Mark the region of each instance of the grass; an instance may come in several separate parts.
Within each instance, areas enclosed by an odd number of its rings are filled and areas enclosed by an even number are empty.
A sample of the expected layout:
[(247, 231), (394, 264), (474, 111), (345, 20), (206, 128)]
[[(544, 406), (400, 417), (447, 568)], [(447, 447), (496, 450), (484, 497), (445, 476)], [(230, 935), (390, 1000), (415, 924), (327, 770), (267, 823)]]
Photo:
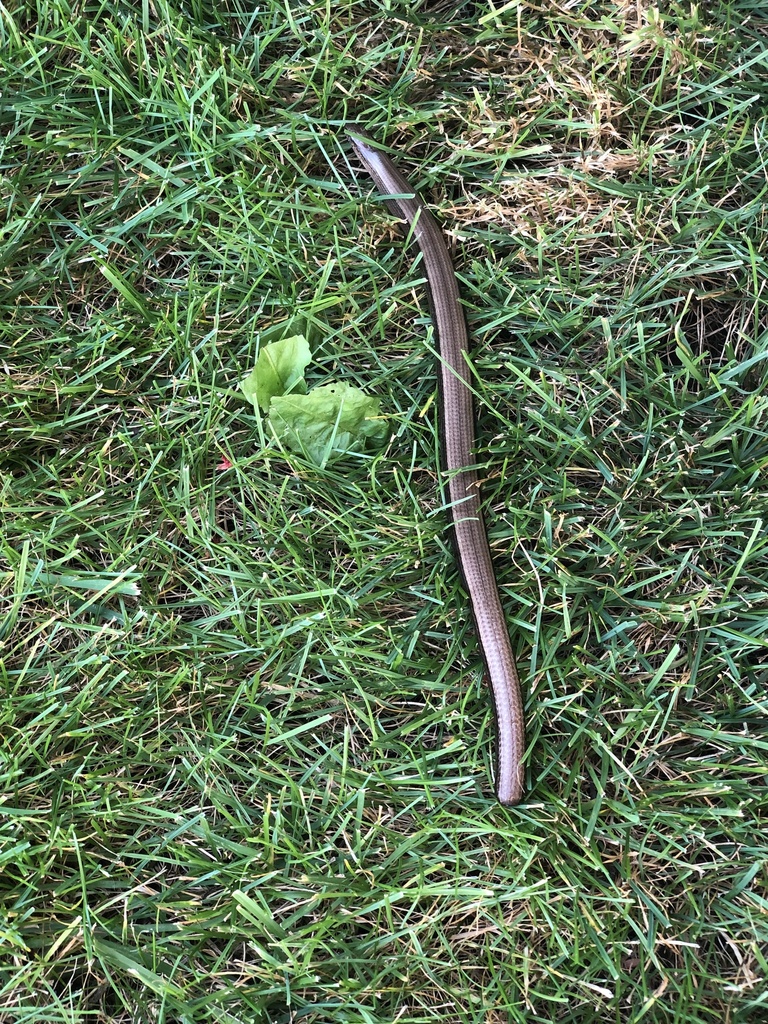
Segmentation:
[[(768, 1020), (768, 791), (768, 488), (766, 247), (766, 21), (758, 3), (403, 4), (146, 0), (140, 4), (7, 0), (0, 10), (1, 386), (0, 719), (0, 1020), (22, 1024), (101, 1022), (484, 1022), (758, 1022)], [(432, 345), (420, 271), (349, 157), (341, 126), (355, 119), (399, 150), (402, 165), (435, 206), (453, 242), (475, 345), (480, 434), (491, 545), (528, 702), (528, 796), (519, 809), (500, 809), (489, 792), (494, 722), (438, 495)], [(387, 449), (318, 469), (270, 443), (238, 391), (266, 327), (299, 316), (313, 326), (315, 383), (343, 379), (379, 397), (393, 427)]]

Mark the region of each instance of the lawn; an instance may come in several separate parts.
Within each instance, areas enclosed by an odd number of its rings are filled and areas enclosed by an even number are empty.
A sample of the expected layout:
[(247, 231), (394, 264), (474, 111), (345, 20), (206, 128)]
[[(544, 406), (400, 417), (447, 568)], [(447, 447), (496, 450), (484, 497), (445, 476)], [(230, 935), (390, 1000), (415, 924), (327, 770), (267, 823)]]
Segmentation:
[[(759, 3), (485, 3), (7, 0), (0, 7), (0, 839), (0, 1021), (12, 1024), (428, 1024), (690, 1024), (768, 1022), (768, 305), (766, 290), (768, 163), (768, 15)], [(481, 658), (450, 542), (439, 471), (434, 341), (420, 267), (343, 135), (351, 121), (386, 143), (442, 222), (454, 254), (473, 341), (483, 493), (494, 562), (527, 704), (526, 798), (504, 809), (492, 797), (494, 721)], [(300, 331), (311, 341), (308, 386), (344, 381), (379, 399), (388, 440), (319, 464), (279, 443), (239, 387), (268, 339)]]

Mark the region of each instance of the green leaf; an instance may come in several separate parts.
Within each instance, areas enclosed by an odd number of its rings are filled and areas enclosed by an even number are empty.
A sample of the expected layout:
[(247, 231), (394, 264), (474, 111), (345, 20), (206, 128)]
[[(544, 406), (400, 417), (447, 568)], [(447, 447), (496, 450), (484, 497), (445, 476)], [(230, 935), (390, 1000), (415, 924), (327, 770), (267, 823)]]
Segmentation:
[(256, 364), (252, 372), (239, 383), (246, 398), (253, 403), (255, 408), (267, 412), (273, 397), (286, 395), (291, 392), (301, 394), (307, 391), (303, 373), (311, 358), (310, 347), (304, 335), (294, 335), (263, 346), (260, 350)]
[(325, 336), (328, 328), (322, 330), (325, 326), (303, 314), (297, 314), (287, 319), (274, 323), (258, 332), (259, 345), (260, 349), (269, 344), (294, 336), (301, 335), (305, 337), (309, 343), (311, 348), (315, 348), (317, 343)]
[(379, 413), (380, 401), (345, 383), (336, 383), (315, 388), (309, 395), (291, 395), (273, 398), (269, 412), (269, 423), (276, 437), (288, 448), (304, 455), (319, 466), (323, 466), (332, 455), (363, 451), (368, 446), (379, 444), (386, 439), (388, 429), (386, 421)]

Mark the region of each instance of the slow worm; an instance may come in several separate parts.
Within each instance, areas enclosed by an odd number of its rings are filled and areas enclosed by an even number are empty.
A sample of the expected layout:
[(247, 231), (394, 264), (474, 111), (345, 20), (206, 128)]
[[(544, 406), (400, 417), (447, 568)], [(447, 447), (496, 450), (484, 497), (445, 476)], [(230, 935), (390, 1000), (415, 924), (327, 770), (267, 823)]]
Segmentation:
[(470, 600), (493, 697), (497, 725), (496, 794), (502, 805), (519, 802), (523, 791), (524, 716), (520, 685), (498, 591), (480, 503), (479, 482), (474, 456), (475, 422), (468, 361), (468, 336), (465, 316), (459, 301), (457, 280), (443, 234), (433, 216), (388, 155), (374, 148), (368, 138), (356, 130), (347, 133), (364, 165), (386, 200), (391, 211), (406, 222), (421, 250), (439, 356), (438, 367), (441, 444), (458, 562)]

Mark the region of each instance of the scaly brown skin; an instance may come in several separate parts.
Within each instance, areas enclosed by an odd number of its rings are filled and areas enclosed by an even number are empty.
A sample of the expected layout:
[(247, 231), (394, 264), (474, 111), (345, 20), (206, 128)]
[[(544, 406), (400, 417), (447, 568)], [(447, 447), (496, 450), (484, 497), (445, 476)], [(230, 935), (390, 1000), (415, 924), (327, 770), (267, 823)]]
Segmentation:
[(458, 561), (471, 602), (494, 702), (498, 735), (496, 791), (499, 802), (508, 805), (518, 803), (523, 793), (524, 714), (520, 685), (498, 592), (480, 504), (479, 483), (474, 457), (475, 423), (468, 360), (468, 335), (464, 313), (459, 301), (458, 284), (441, 229), (418, 195), (386, 154), (374, 148), (364, 134), (356, 130), (347, 132), (358, 154), (380, 191), (389, 198), (386, 203), (395, 215), (405, 220), (422, 254), (440, 359), (438, 367), (440, 402), (441, 440)]

